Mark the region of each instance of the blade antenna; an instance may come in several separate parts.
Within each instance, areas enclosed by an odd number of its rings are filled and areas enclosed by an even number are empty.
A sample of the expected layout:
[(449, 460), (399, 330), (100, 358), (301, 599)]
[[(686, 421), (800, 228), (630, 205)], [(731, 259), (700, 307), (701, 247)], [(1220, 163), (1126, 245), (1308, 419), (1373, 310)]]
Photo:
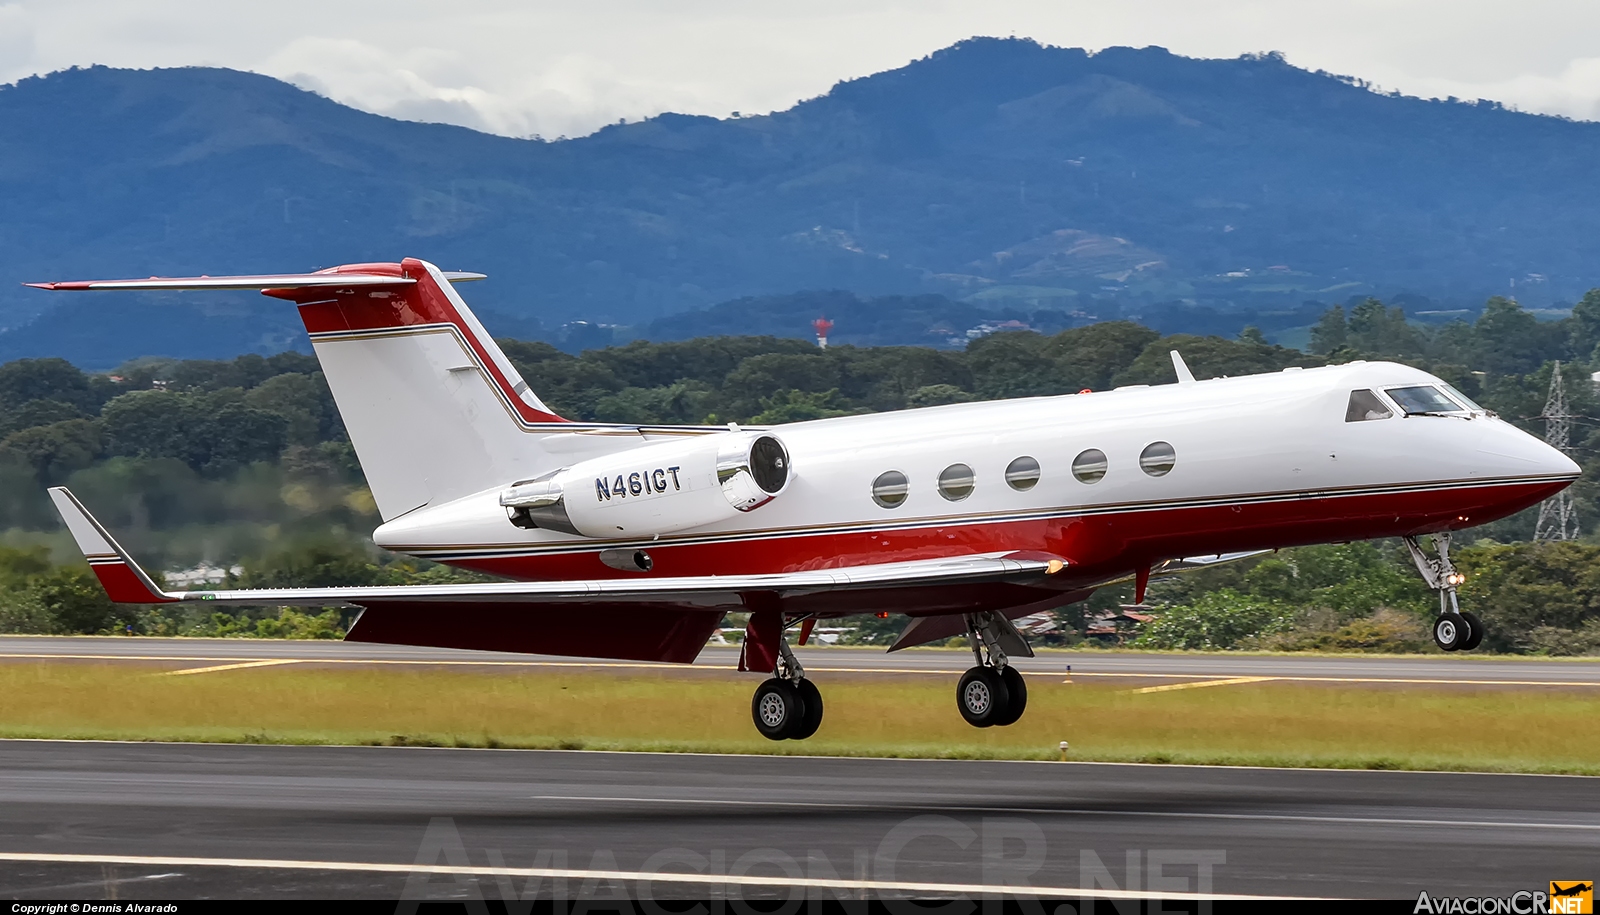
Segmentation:
[(1195, 377), (1184, 361), (1178, 350), (1175, 349), (1170, 351), (1172, 361), (1179, 383), (1192, 383), (1196, 381)]

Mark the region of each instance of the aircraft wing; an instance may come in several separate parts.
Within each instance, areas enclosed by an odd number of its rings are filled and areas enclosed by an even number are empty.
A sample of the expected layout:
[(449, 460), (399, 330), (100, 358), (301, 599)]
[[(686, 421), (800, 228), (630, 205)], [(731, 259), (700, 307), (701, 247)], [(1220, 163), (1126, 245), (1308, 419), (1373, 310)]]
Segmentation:
[(726, 612), (749, 609), (753, 600), (767, 607), (776, 599), (786, 612), (832, 614), (914, 609), (920, 613), (974, 612), (1036, 601), (1061, 591), (1048, 580), (1067, 566), (1064, 560), (1046, 553), (994, 553), (769, 574), (394, 586), (168, 591), (158, 586), (66, 488), (48, 490), (68, 529), (111, 599), (119, 603), (162, 604), (189, 602), (267, 606), (350, 606), (364, 609), (348, 637), (353, 640), (657, 660), (692, 660)]

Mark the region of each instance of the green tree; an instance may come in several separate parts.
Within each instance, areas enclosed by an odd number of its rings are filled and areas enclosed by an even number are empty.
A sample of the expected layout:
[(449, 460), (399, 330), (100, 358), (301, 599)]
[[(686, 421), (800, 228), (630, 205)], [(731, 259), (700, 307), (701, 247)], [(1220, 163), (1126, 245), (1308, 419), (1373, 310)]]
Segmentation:
[(337, 421), (337, 411), (321, 373), (309, 374), (295, 372), (278, 374), (263, 381), (245, 393), (243, 403), (248, 407), (276, 415), (284, 421), (284, 439), (289, 444), (311, 446), (337, 436), (342, 424)]
[(95, 420), (71, 419), (65, 421), (29, 428), (13, 433), (0, 441), (0, 450), (13, 455), (30, 466), (41, 483), (52, 485), (64, 481), (71, 472), (91, 466), (102, 450), (100, 427)]
[(1102, 390), (1112, 387), (1112, 379), (1131, 364), (1147, 347), (1159, 338), (1157, 332), (1136, 324), (1124, 321), (1108, 321), (1064, 331), (1049, 340), (1045, 351), (1052, 359), (1054, 376), (1059, 380), (1062, 393), (1085, 389)]
[(719, 414), (729, 419), (746, 419), (769, 408), (767, 402), (787, 391), (815, 394), (825, 392), (837, 393), (841, 381), (837, 363), (814, 350), (803, 354), (764, 354), (745, 359), (727, 377), (723, 384)]
[(1600, 619), (1600, 546), (1574, 541), (1481, 546), (1462, 551), (1456, 562), (1468, 577), (1460, 592), (1465, 606), (1482, 616), (1487, 627), (1486, 644), (1498, 650), (1526, 650), (1530, 633), (1540, 628), (1572, 632)]
[(1475, 340), (1473, 366), (1492, 375), (1514, 375), (1533, 371), (1547, 361), (1562, 358), (1565, 354), (1567, 333), (1560, 325), (1542, 323), (1513, 300), (1497, 296), (1488, 300), (1483, 313), (1472, 328)]
[(1568, 320), (1568, 351), (1571, 357), (1593, 361), (1595, 348), (1600, 347), (1600, 288), (1589, 290), (1573, 308), (1571, 316)]
[(1152, 648), (1216, 650), (1237, 648), (1244, 640), (1289, 630), (1294, 622), (1294, 612), (1280, 605), (1228, 589), (1202, 594), (1192, 603), (1165, 609), (1153, 620), (1144, 626), (1135, 644)]
[(82, 410), (89, 411), (98, 406), (95, 387), (87, 375), (64, 359), (56, 358), (22, 359), (0, 365), (0, 411), (10, 411), (30, 401), (41, 400), (54, 400), (68, 403)]
[(1423, 355), (1426, 340), (1420, 330), (1408, 324), (1403, 307), (1386, 307), (1377, 299), (1369, 298), (1351, 309), (1348, 325), (1348, 346), (1369, 357), (1407, 359)]
[(29, 400), (9, 412), (0, 411), (0, 437), (25, 429), (84, 417), (83, 413), (74, 405), (65, 401), (49, 399)]
[(305, 542), (296, 542), (279, 546), (263, 556), (245, 561), (237, 582), (240, 588), (325, 587), (367, 585), (376, 583), (381, 573), (368, 551), (355, 544), (322, 539)]
[(945, 384), (937, 384), (920, 387), (907, 398), (907, 407), (925, 407), (973, 401), (975, 397), (955, 385)]
[(1114, 385), (1174, 383), (1176, 376), (1170, 355), (1171, 350), (1178, 350), (1197, 379), (1245, 375), (1276, 371), (1291, 366), (1321, 365), (1322, 359), (1280, 346), (1179, 334), (1160, 338), (1148, 344), (1134, 361), (1113, 379)]
[(751, 418), (750, 423), (760, 425), (773, 425), (847, 415), (851, 412), (836, 405), (835, 400), (837, 393), (834, 389), (814, 394), (787, 389), (761, 401), (762, 411)]
[(117, 455), (148, 458), (174, 457), (201, 471), (215, 475), (226, 474), (249, 462), (275, 459), (285, 445), (287, 421), (279, 414), (247, 406), (243, 390), (230, 388), (204, 395), (155, 390), (131, 392), (117, 397), (104, 406), (101, 420), (108, 452)]
[(122, 619), (117, 606), (110, 601), (103, 587), (86, 566), (63, 566), (37, 576), (31, 586), (43, 611), (53, 618), (57, 631), (81, 634), (93, 634), (121, 629)]
[(982, 400), (1067, 393), (1071, 390), (1069, 383), (1058, 375), (1055, 359), (1047, 351), (1046, 338), (1030, 331), (1007, 331), (986, 336), (973, 341), (967, 346), (967, 360), (973, 376), (974, 390)]
[(1335, 305), (1325, 311), (1310, 331), (1310, 352), (1326, 356), (1346, 346), (1348, 342), (1348, 327), (1343, 306)]
[(593, 415), (598, 421), (634, 424), (696, 424), (704, 421), (715, 398), (715, 391), (703, 382), (691, 380), (650, 388), (628, 387), (617, 393), (601, 397), (596, 404)]

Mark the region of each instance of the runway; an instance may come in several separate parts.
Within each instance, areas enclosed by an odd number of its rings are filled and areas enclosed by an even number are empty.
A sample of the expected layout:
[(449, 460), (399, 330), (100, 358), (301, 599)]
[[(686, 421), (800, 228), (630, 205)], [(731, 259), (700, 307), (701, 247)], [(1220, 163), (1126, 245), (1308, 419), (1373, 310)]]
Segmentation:
[[(722, 891), (745, 895), (941, 895), (982, 886), (1045, 887), (1052, 896), (1090, 885), (1110, 894), (1214, 892), (1229, 895), (1386, 898), (1542, 891), (1551, 879), (1590, 879), (1600, 847), (1600, 778), (1043, 763), (629, 754), (585, 752), (6, 741), (0, 745), (0, 894), (20, 898), (377, 897), (523, 894), (530, 879), (565, 880), (567, 893), (705, 895), (705, 880), (745, 882)], [(409, 876), (418, 860), (436, 872)]]
[[(1059, 673), (1088, 681), (1132, 679), (1172, 680), (1256, 677), (1317, 682), (1477, 683), (1482, 684), (1600, 686), (1600, 660), (1559, 661), (1458, 656), (1418, 657), (1286, 655), (1180, 654), (1097, 651), (1041, 651), (1035, 659), (1016, 658), (1018, 669), (1032, 673)], [(312, 664), (538, 667), (649, 668), (681, 669), (681, 665), (604, 661), (508, 653), (325, 641), (161, 638), (0, 636), (0, 662), (45, 659), (182, 662), (215, 665), (273, 660)], [(866, 648), (808, 647), (795, 650), (806, 670), (817, 675), (918, 673), (956, 675), (971, 665), (971, 654), (961, 650), (921, 649), (892, 653)], [(699, 657), (695, 668), (733, 670), (737, 662), (737, 648), (710, 645)]]

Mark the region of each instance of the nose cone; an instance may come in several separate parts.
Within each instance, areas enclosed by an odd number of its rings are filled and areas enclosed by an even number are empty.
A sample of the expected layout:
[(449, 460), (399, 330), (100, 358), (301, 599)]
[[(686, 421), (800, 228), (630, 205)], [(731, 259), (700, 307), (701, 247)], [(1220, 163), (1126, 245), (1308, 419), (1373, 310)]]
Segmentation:
[(1541, 440), (1501, 420), (1495, 419), (1485, 431), (1490, 433), (1480, 439), (1478, 445), (1478, 461), (1485, 476), (1527, 476), (1576, 478), (1581, 472), (1581, 467), (1565, 454)]
[(1546, 454), (1546, 465), (1550, 468), (1548, 472), (1554, 474), (1569, 475), (1575, 478), (1581, 474), (1583, 468), (1568, 456), (1552, 447), (1545, 445)]

